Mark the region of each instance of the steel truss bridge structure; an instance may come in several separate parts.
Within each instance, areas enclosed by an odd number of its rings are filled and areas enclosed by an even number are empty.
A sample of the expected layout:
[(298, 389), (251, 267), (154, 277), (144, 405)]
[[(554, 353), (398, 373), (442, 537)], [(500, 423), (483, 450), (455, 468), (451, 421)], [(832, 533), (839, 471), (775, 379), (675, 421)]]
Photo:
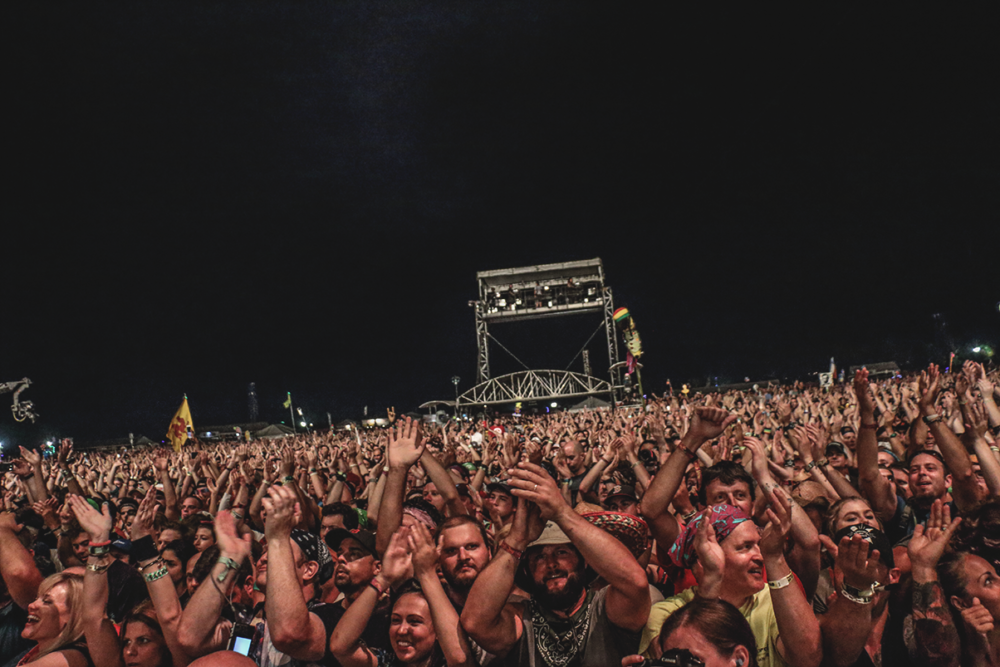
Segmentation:
[(555, 370), (527, 370), (492, 378), (468, 390), (459, 397), (457, 405), (494, 405), (525, 401), (546, 401), (561, 398), (576, 398), (611, 393), (612, 387), (608, 381), (575, 372)]
[[(468, 303), (474, 308), (477, 343), (477, 385), (457, 398), (457, 405), (492, 405), (512, 402), (554, 399), (609, 394), (622, 383), (617, 341), (613, 318), (614, 306), (611, 288), (606, 284), (601, 258), (586, 260), (477, 272), (479, 299)], [(527, 370), (491, 379), (490, 366), (490, 340), (503, 347), (490, 333), (490, 327), (498, 324), (569, 315), (590, 312), (601, 315), (607, 346), (610, 379), (604, 380), (567, 370)]]

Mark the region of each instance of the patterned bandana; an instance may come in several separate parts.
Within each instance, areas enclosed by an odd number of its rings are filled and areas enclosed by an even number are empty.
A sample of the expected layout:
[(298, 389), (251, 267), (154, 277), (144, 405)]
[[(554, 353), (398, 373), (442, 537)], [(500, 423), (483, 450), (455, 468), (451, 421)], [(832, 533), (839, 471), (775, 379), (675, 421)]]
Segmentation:
[(540, 603), (533, 598), (528, 601), (527, 606), (535, 637), (536, 646), (545, 663), (550, 667), (564, 667), (573, 662), (586, 641), (590, 627), (591, 615), (589, 609), (593, 599), (593, 592), (588, 590), (584, 605), (570, 619), (570, 625), (563, 631), (557, 631), (550, 624)]
[(724, 504), (707, 507), (694, 516), (677, 539), (670, 550), (670, 557), (676, 565), (691, 569), (697, 561), (697, 555), (695, 547), (695, 540), (697, 529), (701, 522), (707, 516), (716, 533), (717, 541), (721, 544), (736, 528), (739, 524), (752, 519), (747, 514), (737, 507)]
[(317, 584), (323, 584), (332, 577), (334, 570), (334, 563), (328, 547), (317, 535), (297, 529), (292, 531), (291, 538), (300, 548), (306, 561), (316, 561), (319, 566), (316, 578)]

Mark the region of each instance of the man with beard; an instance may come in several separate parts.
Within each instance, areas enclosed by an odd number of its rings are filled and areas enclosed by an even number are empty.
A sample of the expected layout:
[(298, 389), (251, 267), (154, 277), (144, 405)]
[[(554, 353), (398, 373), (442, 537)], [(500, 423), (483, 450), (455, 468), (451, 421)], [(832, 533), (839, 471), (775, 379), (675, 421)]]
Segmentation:
[[(520, 499), (510, 533), (499, 546), (498, 554), (475, 581), (460, 619), (470, 638), (492, 654), (505, 657), (509, 663), (533, 667), (549, 666), (600, 667), (620, 664), (623, 657), (634, 652), (651, 605), (646, 574), (627, 548), (610, 534), (595, 526), (570, 508), (555, 482), (540, 466), (521, 461), (511, 474), (512, 492)], [(508, 600), (515, 582), (533, 596), (531, 600)], [(609, 584), (597, 592), (586, 585), (598, 575)]]
[[(481, 523), (469, 516), (457, 516), (446, 520), (441, 527), (438, 540), (439, 566), (446, 583), (445, 590), (456, 610), (461, 613), (467, 602), (469, 593), (479, 575), (489, 563), (490, 554), (485, 531)], [(470, 638), (470, 647), (476, 656), (478, 665), (484, 667), (496, 657), (486, 651)]]
[(464, 608), (470, 591), (478, 576), (490, 561), (490, 554), (482, 525), (470, 516), (458, 516), (449, 518), (442, 524), (439, 535), (439, 565), (447, 585), (446, 591), (453, 604), (459, 612)]
[(890, 538), (902, 542), (912, 535), (916, 526), (926, 522), (935, 501), (940, 500), (948, 506), (953, 516), (971, 510), (979, 503), (979, 487), (972, 468), (972, 462), (966, 449), (954, 432), (945, 424), (935, 405), (940, 386), (939, 368), (932, 363), (926, 371), (921, 373), (919, 384), (920, 395), (919, 404), (923, 422), (927, 425), (936, 442), (940, 452), (929, 449), (913, 453), (909, 459), (909, 488), (912, 496), (886, 524), (886, 531)]
[[(326, 543), (330, 548), (337, 566), (334, 576), (334, 582), (342, 597), (337, 604), (342, 610), (346, 610), (360, 595), (381, 570), (381, 563), (376, 554), (376, 537), (372, 532), (362, 529), (333, 529), (326, 535)], [(375, 609), (362, 637), (368, 646), (388, 649), (389, 611), (388, 605), (383, 605)]]

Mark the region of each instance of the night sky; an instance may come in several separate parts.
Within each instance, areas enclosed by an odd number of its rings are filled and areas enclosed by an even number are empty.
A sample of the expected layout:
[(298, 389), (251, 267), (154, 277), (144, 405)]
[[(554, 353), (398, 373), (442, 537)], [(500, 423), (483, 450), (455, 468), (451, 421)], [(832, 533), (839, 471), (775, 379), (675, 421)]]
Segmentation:
[[(910, 368), (974, 342), (1000, 343), (998, 256), (1000, 71), (994, 20), (962, 6), (757, 6), (678, 8), (675, 3), (499, 2), (366, 2), (21, 4), (6, 105), (9, 182), (5, 198), (0, 382), (28, 376), (36, 383), (25, 393), (42, 415), (36, 426), (15, 423), (0, 396), (0, 441), (27, 445), (55, 435), (87, 440), (143, 434), (159, 440), (185, 392), (197, 426), (247, 421), (247, 383), (256, 382), (262, 420), (279, 421), (286, 390), (317, 424), (396, 406), (398, 413), (453, 394), (450, 376), (461, 375), (463, 391), (475, 382), (475, 271), (601, 257), (618, 305), (629, 306), (644, 341), (645, 387), (659, 393), (665, 382), (804, 376), (836, 358), (840, 366), (890, 359)], [(600, 321), (594, 315), (493, 327), (495, 337), (531, 367), (564, 369)], [(590, 347), (596, 375), (606, 373), (606, 347), (600, 333)], [(494, 346), (493, 375), (521, 367)]]

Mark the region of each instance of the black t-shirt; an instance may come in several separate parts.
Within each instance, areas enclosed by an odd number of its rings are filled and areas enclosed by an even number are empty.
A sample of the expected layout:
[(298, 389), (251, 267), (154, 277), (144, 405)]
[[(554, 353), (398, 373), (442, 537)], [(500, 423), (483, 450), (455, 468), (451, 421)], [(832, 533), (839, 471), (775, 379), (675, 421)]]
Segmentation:
[(20, 636), (24, 628), (27, 617), (27, 612), (12, 601), (0, 609), (0, 660), (5, 660), (9, 657), (22, 654), (35, 643), (24, 639)]
[(259, 665), (281, 665), (285, 667), (312, 667), (317, 664), (326, 667), (341, 667), (339, 663), (329, 650), (330, 638), (337, 624), (344, 614), (344, 609), (338, 604), (326, 604), (319, 601), (308, 605), (309, 611), (317, 616), (324, 625), (325, 637), (325, 655), (320, 661), (305, 661), (293, 660), (286, 662), (281, 658), (284, 654), (277, 650), (270, 641), (270, 637), (266, 630), (266, 623), (258, 623), (249, 656)]

